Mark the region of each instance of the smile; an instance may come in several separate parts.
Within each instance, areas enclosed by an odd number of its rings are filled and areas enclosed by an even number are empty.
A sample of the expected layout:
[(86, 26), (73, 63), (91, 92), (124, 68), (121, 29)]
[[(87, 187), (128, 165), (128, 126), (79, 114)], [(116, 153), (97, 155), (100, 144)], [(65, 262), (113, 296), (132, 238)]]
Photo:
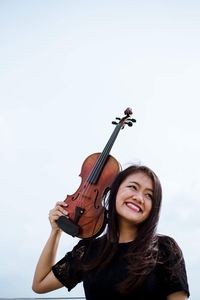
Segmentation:
[(142, 211), (141, 207), (131, 202), (125, 202), (126, 206), (132, 210), (136, 212), (142, 212)]

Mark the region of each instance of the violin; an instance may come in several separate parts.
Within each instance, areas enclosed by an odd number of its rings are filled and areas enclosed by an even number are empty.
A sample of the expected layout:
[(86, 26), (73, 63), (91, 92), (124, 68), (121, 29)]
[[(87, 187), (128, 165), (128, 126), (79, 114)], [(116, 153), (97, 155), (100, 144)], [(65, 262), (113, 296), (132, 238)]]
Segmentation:
[(117, 121), (113, 121), (112, 124), (116, 125), (114, 130), (103, 150), (101, 153), (94, 153), (88, 156), (83, 162), (80, 175), (81, 179), (81, 183), (77, 191), (73, 195), (68, 195), (64, 201), (68, 204), (66, 209), (68, 212), (68, 216), (62, 216), (56, 221), (59, 227), (66, 233), (74, 237), (78, 237), (84, 239), (86, 239), (100, 235), (103, 231), (106, 225), (106, 209), (103, 202), (110, 187), (115, 178), (121, 169), (120, 163), (115, 158), (109, 154), (114, 143), (119, 133), (120, 129), (123, 129), (125, 125), (132, 126), (136, 120), (129, 117), (133, 114), (131, 108), (127, 108), (124, 112), (125, 116), (122, 118), (116, 118)]

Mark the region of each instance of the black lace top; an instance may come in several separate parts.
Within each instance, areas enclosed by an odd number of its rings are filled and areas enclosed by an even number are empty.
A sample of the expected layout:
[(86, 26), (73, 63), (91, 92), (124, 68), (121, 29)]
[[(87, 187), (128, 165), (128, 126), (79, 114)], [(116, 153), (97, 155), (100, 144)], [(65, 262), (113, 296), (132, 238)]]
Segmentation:
[[(122, 243), (118, 244), (118, 248), (116, 253), (108, 267), (98, 270), (83, 271), (81, 267), (85, 255), (88, 249), (87, 256), (94, 258), (95, 257), (100, 239), (96, 239), (92, 244), (87, 240), (80, 240), (70, 253), (69, 252), (58, 262), (52, 267), (52, 270), (57, 279), (70, 291), (74, 287), (80, 282), (83, 282), (85, 294), (87, 300), (117, 299), (136, 300), (166, 300), (168, 295), (180, 291), (185, 291), (185, 292), (189, 298), (189, 291), (185, 266), (184, 259), (181, 260), (180, 266), (177, 271), (170, 268), (175, 265), (177, 260), (181, 258), (175, 253), (177, 252), (168, 253), (167, 245), (172, 239), (166, 236), (159, 237), (159, 251), (161, 254), (166, 256), (166, 265), (158, 264), (155, 268), (146, 278), (141, 287), (134, 292), (127, 295), (120, 294), (116, 289), (116, 284), (125, 278), (127, 273), (126, 264), (126, 260), (124, 260), (124, 255), (128, 250), (130, 243)], [(173, 270), (173, 274), (169, 271)]]

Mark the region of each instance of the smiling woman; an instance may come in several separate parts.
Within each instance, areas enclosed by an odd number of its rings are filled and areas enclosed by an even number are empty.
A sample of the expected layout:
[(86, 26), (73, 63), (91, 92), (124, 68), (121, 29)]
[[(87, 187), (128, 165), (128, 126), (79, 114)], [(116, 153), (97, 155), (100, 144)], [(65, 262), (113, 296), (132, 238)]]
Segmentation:
[(147, 219), (151, 211), (152, 206), (153, 192), (153, 182), (151, 178), (142, 171), (136, 173), (130, 174), (122, 183), (119, 188), (116, 199), (116, 211), (118, 215), (118, 221), (121, 234), (120, 234), (123, 238), (122, 229), (126, 236), (129, 234), (130, 236), (130, 240), (132, 240), (136, 237), (137, 233), (137, 225), (142, 223), (146, 219)]
[(50, 212), (49, 217), (52, 228), (51, 234), (44, 248), (37, 265), (33, 282), (33, 290), (38, 293), (45, 293), (65, 286), (69, 291), (79, 283), (83, 281), (86, 299), (99, 300), (104, 298), (115, 299), (183, 300), (189, 298), (189, 291), (184, 260), (181, 250), (173, 238), (156, 234), (156, 229), (161, 205), (162, 191), (160, 181), (154, 172), (146, 166), (134, 165), (122, 171), (116, 177), (112, 185), (107, 198), (107, 225), (106, 232), (100, 237), (80, 240), (76, 246), (55, 264), (55, 257), (61, 232), (61, 230), (57, 225), (56, 221), (61, 215), (68, 217), (66, 202), (58, 202)]

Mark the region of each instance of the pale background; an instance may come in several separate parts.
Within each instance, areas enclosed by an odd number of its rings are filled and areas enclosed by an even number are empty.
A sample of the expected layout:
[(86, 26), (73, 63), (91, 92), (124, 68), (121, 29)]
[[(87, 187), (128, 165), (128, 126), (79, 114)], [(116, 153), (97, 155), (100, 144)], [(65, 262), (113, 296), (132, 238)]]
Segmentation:
[[(132, 128), (126, 127), (118, 136), (111, 153), (124, 167), (133, 162), (141, 162), (151, 167), (161, 179), (164, 195), (159, 231), (174, 237), (182, 248), (185, 257), (192, 300), (199, 300), (200, 238), (199, 202), (200, 188), (200, 144), (199, 137), (200, 91), (199, 86), (200, 64), (200, 1), (186, 1), (116, 1), (68, 1), (58, 0), (26, 1), (0, 0), (0, 185), (0, 242), (0, 297), (40, 297), (31, 291), (31, 284), (35, 266), (42, 248), (50, 231), (48, 213), (57, 200), (63, 200), (67, 194), (75, 192), (80, 183), (79, 173), (84, 159), (93, 152), (101, 152), (114, 128), (111, 122), (116, 117), (122, 117), (126, 107), (132, 107), (137, 122)], [(59, 260), (78, 240), (64, 234), (62, 238), (58, 254)], [(65, 288), (42, 296), (45, 297), (83, 296), (82, 286), (78, 285), (69, 295)]]

